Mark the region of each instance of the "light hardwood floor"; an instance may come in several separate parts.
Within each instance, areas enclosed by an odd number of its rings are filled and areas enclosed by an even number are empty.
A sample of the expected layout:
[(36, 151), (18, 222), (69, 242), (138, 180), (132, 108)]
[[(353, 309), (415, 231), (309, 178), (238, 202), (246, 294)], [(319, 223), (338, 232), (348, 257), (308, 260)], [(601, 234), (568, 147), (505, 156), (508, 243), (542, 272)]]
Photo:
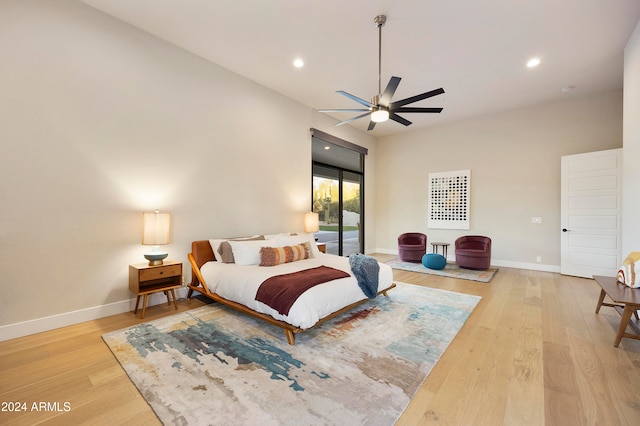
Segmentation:
[[(501, 268), (491, 283), (487, 284), (394, 270), (394, 280), (482, 296), (483, 299), (433, 370), (399, 421), (398, 425), (444, 424), (449, 425), (640, 425), (640, 341), (624, 339), (618, 349), (613, 344), (620, 317), (612, 308), (602, 308), (600, 314), (593, 313), (600, 289), (594, 281), (551, 273)], [(28, 412), (0, 412), (0, 425), (62, 424), (155, 425), (161, 424), (100, 338), (103, 333), (143, 322), (131, 312), (0, 343), (0, 400), (4, 404), (15, 402), (26, 403)], [(145, 321), (176, 313), (165, 304), (148, 308)], [(193, 300), (179, 300), (180, 311), (201, 306), (201, 302)], [(31, 411), (34, 402), (44, 402), (58, 411)], [(394, 256), (378, 255), (383, 261)]]

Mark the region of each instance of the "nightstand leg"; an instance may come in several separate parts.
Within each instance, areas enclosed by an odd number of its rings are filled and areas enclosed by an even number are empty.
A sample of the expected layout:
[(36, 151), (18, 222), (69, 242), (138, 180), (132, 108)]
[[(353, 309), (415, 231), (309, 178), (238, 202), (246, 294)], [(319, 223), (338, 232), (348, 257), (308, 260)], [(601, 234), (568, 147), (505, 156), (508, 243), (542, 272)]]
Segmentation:
[(168, 290), (163, 292), (167, 298), (168, 304), (169, 307), (171, 304), (171, 300), (170, 295)]
[(147, 301), (147, 294), (144, 294), (143, 297), (143, 303), (142, 310), (141, 319), (143, 319), (145, 314)]
[(173, 297), (174, 305), (176, 310), (178, 309), (177, 302), (174, 289), (171, 289), (171, 293)]
[(137, 312), (139, 304), (140, 299), (140, 295), (138, 295), (137, 298), (135, 307), (134, 314), (137, 314)]

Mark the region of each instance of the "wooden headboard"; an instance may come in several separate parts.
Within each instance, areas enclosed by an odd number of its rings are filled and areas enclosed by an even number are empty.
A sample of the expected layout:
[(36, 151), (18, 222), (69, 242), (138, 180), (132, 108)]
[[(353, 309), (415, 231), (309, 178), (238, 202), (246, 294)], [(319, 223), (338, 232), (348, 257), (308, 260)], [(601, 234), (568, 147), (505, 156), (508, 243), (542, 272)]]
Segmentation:
[[(190, 254), (193, 258), (198, 268), (202, 267), (205, 263), (211, 261), (215, 261), (215, 259), (211, 245), (209, 240), (200, 240), (192, 242), (192, 250)], [(200, 283), (196, 273), (192, 273), (192, 285), (196, 286)]]
[(201, 240), (197, 241), (192, 241), (192, 254), (194, 257), (199, 268), (207, 262), (210, 261), (215, 261), (215, 259), (211, 245), (209, 240)]

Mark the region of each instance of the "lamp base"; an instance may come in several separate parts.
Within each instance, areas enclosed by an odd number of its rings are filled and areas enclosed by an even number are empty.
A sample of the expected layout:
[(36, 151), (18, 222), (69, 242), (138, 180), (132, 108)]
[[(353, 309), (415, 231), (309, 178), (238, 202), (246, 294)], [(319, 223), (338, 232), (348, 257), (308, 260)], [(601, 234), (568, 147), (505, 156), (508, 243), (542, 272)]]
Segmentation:
[(165, 259), (168, 255), (168, 253), (162, 253), (152, 252), (154, 253), (150, 253), (144, 254), (145, 259), (149, 260), (148, 266), (158, 266), (163, 264), (163, 259)]

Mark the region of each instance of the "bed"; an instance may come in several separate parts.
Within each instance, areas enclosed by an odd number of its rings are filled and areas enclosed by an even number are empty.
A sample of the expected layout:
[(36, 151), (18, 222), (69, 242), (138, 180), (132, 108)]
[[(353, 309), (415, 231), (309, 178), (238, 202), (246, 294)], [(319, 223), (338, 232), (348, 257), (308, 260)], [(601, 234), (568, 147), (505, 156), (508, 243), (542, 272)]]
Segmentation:
[[(188, 257), (192, 270), (192, 280), (189, 286), (189, 298), (196, 291), (213, 300), (282, 328), (290, 345), (295, 345), (295, 334), (320, 324), (363, 303), (368, 299), (351, 269), (349, 258), (321, 253), (317, 248), (312, 233), (294, 236), (284, 235), (239, 239), (200, 240), (192, 242), (192, 250)], [(286, 313), (256, 299), (262, 283), (270, 279), (284, 276), (297, 277), (319, 267), (336, 272), (343, 271), (344, 276), (309, 288), (297, 297)], [(388, 265), (379, 263), (378, 288), (368, 296), (385, 295), (394, 287), (392, 270)], [(297, 259), (270, 263), (265, 253), (289, 251), (291, 247), (303, 247), (309, 251)]]

